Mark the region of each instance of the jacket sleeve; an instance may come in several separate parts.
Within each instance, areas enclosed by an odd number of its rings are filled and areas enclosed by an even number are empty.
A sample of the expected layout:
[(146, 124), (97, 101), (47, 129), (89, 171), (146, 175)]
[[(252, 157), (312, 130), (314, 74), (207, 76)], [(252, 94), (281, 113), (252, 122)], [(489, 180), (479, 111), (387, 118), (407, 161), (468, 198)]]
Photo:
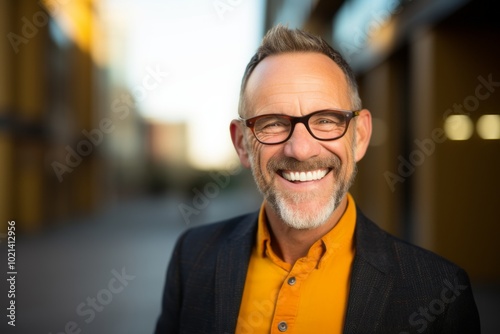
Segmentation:
[(173, 334), (179, 332), (179, 323), (181, 306), (182, 294), (181, 278), (180, 269), (182, 244), (186, 234), (185, 232), (178, 240), (175, 246), (168, 266), (162, 300), (161, 313), (157, 321), (155, 332), (155, 334)]
[(443, 290), (441, 295), (441, 299), (449, 303), (449, 307), (445, 321), (444, 327), (448, 333), (481, 333), (479, 316), (478, 311), (473, 294), (472, 287), (468, 275), (464, 270), (460, 269), (453, 281), (450, 280), (445, 283), (447, 291)]

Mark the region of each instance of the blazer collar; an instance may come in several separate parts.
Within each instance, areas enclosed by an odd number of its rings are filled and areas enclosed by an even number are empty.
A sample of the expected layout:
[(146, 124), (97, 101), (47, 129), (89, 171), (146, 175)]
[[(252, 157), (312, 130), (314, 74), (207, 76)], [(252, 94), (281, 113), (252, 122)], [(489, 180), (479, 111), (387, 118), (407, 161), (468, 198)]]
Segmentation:
[(392, 268), (393, 262), (393, 254), (387, 239), (388, 235), (385, 231), (381, 230), (376, 224), (371, 221), (357, 208), (357, 216), (355, 236), (356, 248), (356, 256), (365, 261), (383, 273), (388, 273)]
[(234, 333), (238, 316), (246, 278), (247, 271), (253, 245), (254, 245), (257, 226), (258, 211), (243, 217), (224, 243), (218, 253), (216, 268), (215, 291), (216, 304), (215, 305), (216, 322), (215, 326), (216, 328), (215, 332), (224, 334)]
[(356, 230), (355, 234), (356, 240), (356, 254), (351, 275), (351, 284), (348, 302), (347, 313), (344, 328), (344, 333), (366, 333), (375, 332), (385, 311), (387, 301), (394, 284), (394, 275), (389, 275), (393, 268), (394, 258), (390, 245), (387, 239), (387, 234), (363, 215), (358, 208), (357, 213)]

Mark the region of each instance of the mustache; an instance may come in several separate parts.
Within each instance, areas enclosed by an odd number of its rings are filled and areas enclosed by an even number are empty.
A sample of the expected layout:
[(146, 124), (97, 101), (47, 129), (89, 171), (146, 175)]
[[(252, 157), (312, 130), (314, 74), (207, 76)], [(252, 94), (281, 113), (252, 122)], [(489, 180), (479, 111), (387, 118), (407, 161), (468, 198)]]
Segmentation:
[(274, 157), (269, 160), (267, 166), (268, 172), (273, 173), (281, 170), (298, 171), (309, 171), (328, 168), (328, 169), (332, 169), (335, 171), (339, 171), (342, 165), (340, 158), (333, 154), (332, 156), (324, 158), (318, 158), (310, 159), (306, 161), (300, 161), (294, 158), (288, 157)]

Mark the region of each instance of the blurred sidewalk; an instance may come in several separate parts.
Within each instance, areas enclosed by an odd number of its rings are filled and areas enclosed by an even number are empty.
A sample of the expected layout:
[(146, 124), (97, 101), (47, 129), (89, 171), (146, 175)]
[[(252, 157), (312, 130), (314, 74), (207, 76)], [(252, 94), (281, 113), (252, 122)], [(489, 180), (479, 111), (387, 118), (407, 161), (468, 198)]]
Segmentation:
[[(45, 333), (75, 332), (98, 334), (143, 334), (152, 333), (159, 313), (167, 263), (176, 239), (187, 228), (258, 209), (260, 202), (254, 193), (230, 192), (222, 193), (214, 199), (197, 216), (193, 216), (188, 226), (177, 208), (182, 203), (192, 206), (192, 198), (180, 198), (172, 196), (142, 199), (120, 204), (92, 217), (77, 220), (49, 229), (38, 235), (18, 235), (16, 242), (17, 277), (16, 282), (16, 328), (6, 325), (5, 310), (0, 328), (0, 333)], [(4, 270), (1, 285), (3, 305), (6, 305), (7, 290)]]
[[(39, 235), (18, 236), (16, 258), (18, 270), (16, 286), (16, 328), (7, 326), (5, 318), (0, 326), (0, 333), (53, 333), (76, 332), (98, 334), (152, 334), (159, 313), (166, 268), (174, 242), (181, 232), (191, 227), (258, 209), (261, 200), (252, 192), (223, 192), (211, 201), (198, 216), (192, 216), (192, 223), (186, 224), (178, 208), (179, 204), (191, 205), (192, 198), (182, 198), (171, 196), (142, 199), (116, 205), (92, 217), (81, 219), (50, 229)], [(475, 292), (483, 323), (483, 333), (500, 333), (497, 316), (500, 312), (500, 289), (493, 287), (476, 287)], [(2, 291), (6, 291), (2, 282)]]

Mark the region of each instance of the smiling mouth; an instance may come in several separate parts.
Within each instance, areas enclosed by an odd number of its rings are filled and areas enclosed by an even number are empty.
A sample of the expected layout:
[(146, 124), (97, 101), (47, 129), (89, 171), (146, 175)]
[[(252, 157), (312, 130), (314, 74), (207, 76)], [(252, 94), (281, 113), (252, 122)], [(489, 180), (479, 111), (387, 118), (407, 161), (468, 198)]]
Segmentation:
[(291, 182), (308, 182), (313, 181), (320, 180), (326, 176), (330, 170), (331, 169), (318, 169), (320, 170), (306, 171), (281, 171), (280, 174), (283, 178)]

